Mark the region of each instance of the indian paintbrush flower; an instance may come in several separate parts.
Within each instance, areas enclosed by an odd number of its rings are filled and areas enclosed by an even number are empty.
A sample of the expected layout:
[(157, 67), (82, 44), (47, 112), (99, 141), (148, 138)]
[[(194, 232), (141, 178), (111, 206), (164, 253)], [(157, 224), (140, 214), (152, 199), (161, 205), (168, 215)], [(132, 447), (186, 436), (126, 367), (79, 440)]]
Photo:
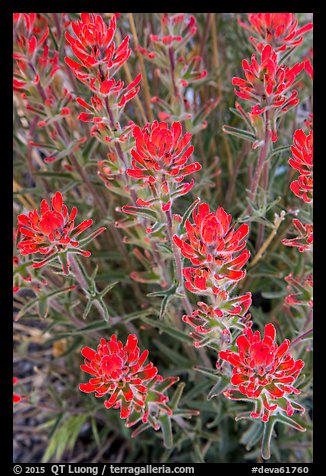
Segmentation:
[(65, 274), (69, 274), (69, 253), (78, 253), (86, 257), (90, 256), (90, 252), (80, 248), (79, 244), (86, 244), (105, 230), (105, 227), (101, 227), (82, 240), (76, 238), (93, 224), (93, 220), (89, 219), (85, 220), (76, 226), (75, 221), (78, 211), (74, 205), (69, 214), (67, 206), (63, 203), (63, 199), (60, 192), (56, 192), (51, 201), (51, 205), (44, 199), (41, 201), (40, 212), (36, 210), (18, 216), (18, 231), (24, 237), (17, 245), (22, 255), (38, 254), (44, 255), (44, 259), (33, 264), (34, 269), (45, 265), (58, 256)]
[(232, 376), (230, 382), (234, 387), (223, 392), (226, 397), (235, 400), (247, 399), (255, 402), (255, 410), (249, 415), (253, 418), (261, 418), (264, 423), (268, 421), (271, 415), (284, 412), (287, 416), (291, 417), (296, 409), (304, 414), (304, 408), (292, 399), (293, 394), (297, 395), (301, 393), (294, 385), (304, 365), (303, 360), (295, 360), (289, 352), (290, 342), (287, 338), (279, 347), (275, 341), (276, 333), (273, 324), (266, 324), (263, 337), (258, 330), (254, 332), (249, 326), (236, 340), (238, 351), (224, 350), (219, 353), (219, 357), (233, 366)]
[(235, 76), (231, 81), (235, 88), (235, 94), (239, 97), (254, 103), (251, 110), (252, 114), (260, 115), (268, 110), (272, 126), (271, 137), (273, 141), (277, 141), (276, 121), (280, 114), (286, 112), (289, 108), (298, 104), (297, 91), (291, 88), (297, 77), (304, 67), (304, 62), (297, 63), (291, 68), (279, 63), (279, 59), (276, 53), (269, 44), (262, 49), (259, 60), (254, 53), (251, 58), (251, 64), (245, 59), (242, 64), (246, 80)]
[(187, 219), (185, 223), (186, 235), (183, 239), (174, 234), (173, 241), (179, 247), (183, 256), (189, 259), (195, 267), (184, 268), (183, 273), (186, 280), (185, 286), (192, 292), (200, 294), (211, 293), (218, 294), (221, 288), (241, 279), (245, 276), (245, 271), (241, 269), (248, 260), (250, 255), (249, 251), (245, 249), (247, 236), (249, 229), (247, 224), (242, 224), (237, 230), (231, 224), (231, 215), (227, 214), (223, 208), (219, 207), (215, 212), (211, 212), (208, 204), (202, 202), (193, 212), (193, 224)]
[(182, 238), (176, 235), (173, 236), (174, 243), (179, 247), (183, 256), (191, 261), (193, 267), (183, 267), (183, 275), (185, 279), (185, 286), (191, 293), (210, 296), (213, 304), (209, 306), (203, 302), (198, 302), (198, 308), (189, 315), (184, 315), (182, 320), (194, 328), (190, 335), (194, 340), (194, 346), (199, 347), (205, 345), (216, 345), (220, 348), (231, 341), (230, 328), (235, 327), (242, 329), (248, 320), (246, 314), (251, 304), (251, 293), (249, 292), (242, 296), (231, 296), (231, 292), (239, 281), (244, 278), (246, 272), (242, 268), (249, 258), (250, 254), (246, 248), (246, 239), (249, 229), (248, 224), (241, 224), (237, 230), (231, 223), (232, 218), (222, 207), (218, 207), (216, 212), (210, 211), (209, 204), (201, 203), (192, 212), (193, 224), (188, 218), (185, 222), (186, 233)]
[(131, 152), (133, 159), (130, 168), (127, 169), (127, 173), (130, 177), (142, 181), (150, 193), (150, 195), (144, 199), (138, 198), (137, 205), (143, 206), (150, 206), (158, 202), (161, 203), (162, 210), (166, 211), (170, 209), (174, 198), (188, 193), (194, 185), (193, 178), (190, 183), (182, 183), (185, 177), (201, 169), (201, 165), (197, 162), (187, 164), (193, 152), (194, 148), (190, 143), (193, 134), (187, 133), (182, 136), (182, 127), (179, 122), (175, 122), (169, 127), (167, 123), (155, 121), (151, 124), (148, 124), (142, 129), (137, 126), (133, 128), (133, 133), (135, 140), (135, 145)]
[(269, 44), (278, 52), (283, 52), (288, 48), (293, 48), (300, 45), (302, 43), (304, 34), (313, 28), (313, 23), (308, 23), (303, 26), (298, 28), (298, 20), (293, 13), (249, 13), (247, 16), (249, 24), (239, 21), (242, 26), (255, 35), (249, 38), (249, 39), (257, 50), (261, 51), (265, 44)]
[(91, 13), (80, 13), (80, 20), (71, 24), (75, 37), (73, 37), (67, 30), (66, 35), (66, 39), (78, 61), (73, 60), (69, 57), (65, 57), (65, 61), (77, 78), (85, 84), (89, 86), (92, 91), (99, 95), (113, 97), (118, 96), (119, 106), (131, 99), (131, 95), (135, 96), (138, 92), (140, 88), (134, 89), (134, 87), (140, 80), (141, 74), (129, 85), (125, 89), (123, 81), (115, 81), (114, 76), (127, 61), (131, 53), (129, 46), (129, 36), (127, 36), (116, 49), (114, 41), (117, 26), (116, 21), (117, 16), (113, 14), (108, 27), (104, 22), (103, 18), (99, 15)]
[(90, 13), (80, 13), (80, 19), (71, 24), (75, 37), (73, 37), (67, 30), (66, 35), (66, 39), (70, 45), (73, 52), (79, 61), (79, 63), (66, 56), (65, 60), (79, 79), (85, 74), (85, 70), (101, 65), (105, 66), (110, 72), (111, 77), (117, 72), (130, 56), (131, 50), (129, 47), (129, 37), (127, 36), (122, 42), (118, 48), (115, 48), (114, 37), (116, 30), (116, 15), (113, 15), (108, 26), (105, 23), (101, 15)]
[(149, 354), (148, 350), (144, 350), (141, 354), (136, 335), (130, 333), (124, 346), (113, 334), (107, 342), (103, 337), (96, 351), (88, 347), (82, 348), (82, 354), (85, 358), (84, 364), (80, 368), (93, 376), (88, 383), (80, 383), (80, 390), (87, 393), (94, 392), (96, 397), (110, 397), (104, 403), (105, 408), (120, 408), (120, 418), (127, 419), (125, 426), (129, 427), (141, 420), (145, 423), (149, 421), (156, 430), (159, 426), (156, 418), (161, 410), (171, 416), (172, 412), (167, 405), (168, 398), (163, 392), (179, 379), (172, 377), (164, 379), (158, 375), (158, 370), (151, 362), (145, 364)]

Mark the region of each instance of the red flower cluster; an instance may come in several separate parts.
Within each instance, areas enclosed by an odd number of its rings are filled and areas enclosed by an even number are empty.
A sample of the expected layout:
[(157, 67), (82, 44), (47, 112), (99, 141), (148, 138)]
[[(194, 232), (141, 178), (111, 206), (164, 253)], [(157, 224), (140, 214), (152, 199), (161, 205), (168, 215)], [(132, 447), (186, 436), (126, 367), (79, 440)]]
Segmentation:
[(102, 338), (96, 352), (87, 346), (82, 349), (82, 354), (85, 358), (84, 364), (79, 367), (84, 371), (92, 375), (88, 383), (80, 383), (80, 390), (87, 393), (95, 392), (95, 397), (102, 397), (106, 395), (110, 398), (104, 402), (105, 408), (120, 408), (120, 418), (127, 419), (126, 426), (130, 427), (141, 419), (144, 423), (148, 421), (155, 422), (155, 411), (163, 411), (171, 415), (171, 411), (167, 405), (168, 397), (164, 395), (164, 391), (178, 379), (172, 377), (165, 379), (158, 375), (158, 370), (151, 362), (145, 365), (149, 350), (145, 350), (141, 355), (136, 335), (130, 334), (124, 346), (121, 341), (117, 341), (116, 336), (112, 335), (109, 342)]
[(255, 104), (252, 108), (252, 114), (259, 115), (268, 110), (273, 125), (272, 140), (277, 140), (276, 127), (276, 120), (280, 113), (284, 113), (291, 107), (295, 106), (299, 101), (296, 90), (289, 91), (299, 73), (304, 69), (304, 62), (295, 64), (292, 68), (290, 68), (278, 63), (278, 58), (277, 54), (270, 45), (265, 45), (261, 52), (260, 64), (253, 53), (251, 60), (251, 65), (247, 60), (243, 60), (242, 64), (246, 80), (235, 76), (232, 80), (232, 84), (236, 87), (234, 91), (237, 96)]
[(266, 44), (270, 44), (276, 52), (282, 52), (289, 48), (293, 48), (300, 45), (302, 43), (304, 34), (313, 28), (313, 24), (309, 23), (298, 29), (298, 20), (293, 13), (249, 13), (248, 16), (249, 25), (244, 22), (239, 22), (242, 26), (251, 32), (253, 32), (256, 37), (250, 37), (250, 40), (258, 51), (261, 51)]
[(310, 251), (312, 250), (313, 242), (313, 224), (307, 224), (309, 223), (304, 224), (298, 219), (293, 219), (292, 222), (297, 234), (295, 237), (290, 239), (286, 238), (281, 241), (283, 245), (293, 247), (297, 247), (299, 252)]
[(187, 219), (185, 223), (187, 235), (183, 240), (175, 234), (173, 238), (175, 243), (180, 249), (183, 255), (191, 260), (192, 264), (198, 267), (184, 268), (183, 273), (186, 280), (186, 287), (192, 292), (200, 294), (204, 294), (211, 293), (218, 294), (222, 286), (227, 286), (231, 283), (241, 280), (245, 275), (245, 271), (241, 269), (248, 260), (250, 255), (249, 251), (244, 249), (246, 245), (245, 239), (248, 233), (249, 229), (247, 224), (242, 224), (236, 231), (234, 226), (231, 226), (231, 215), (228, 215), (223, 208), (219, 207), (215, 213), (211, 212), (208, 204), (202, 203), (193, 212), (193, 225)]
[[(15, 33), (13, 58), (15, 59), (13, 84), (14, 90), (28, 89), (32, 85), (38, 85), (40, 82), (40, 76), (42, 76), (44, 82), (49, 83), (51, 79), (59, 68), (59, 59), (57, 51), (50, 51), (47, 41), (49, 30), (46, 17), (42, 15), (34, 13), (24, 13), (22, 14), (14, 14)], [(23, 32), (20, 31), (21, 24), (23, 24)]]
[[(114, 37), (116, 30), (116, 15), (112, 16), (108, 28), (100, 15), (85, 13), (81, 13), (81, 20), (71, 24), (76, 37), (75, 39), (69, 32), (66, 32), (66, 39), (79, 62), (68, 57), (64, 58), (67, 64), (78, 79), (89, 86), (93, 92), (106, 96), (122, 95), (121, 103), (123, 99), (122, 91), (125, 84), (121, 81), (116, 82), (113, 77), (128, 59), (131, 53), (128, 36), (124, 39), (118, 48), (115, 48)], [(128, 88), (132, 89), (131, 84)]]
[(77, 98), (78, 103), (88, 111), (79, 115), (79, 120), (110, 126), (116, 122), (113, 113), (117, 108), (121, 114), (124, 106), (137, 95), (140, 89), (139, 85), (141, 78), (141, 73), (127, 86), (120, 80), (116, 81), (113, 77), (128, 59), (131, 53), (129, 46), (129, 36), (125, 38), (116, 50), (113, 42), (116, 29), (116, 14), (111, 19), (108, 28), (100, 15), (85, 13), (81, 13), (81, 20), (71, 24), (76, 38), (66, 31), (66, 38), (79, 62), (68, 57), (64, 59), (77, 78), (89, 87), (91, 91), (95, 93), (91, 99), (90, 104), (81, 98)]
[[(192, 137), (192, 133), (187, 133), (182, 137), (182, 125), (178, 122), (174, 122), (169, 129), (167, 123), (155, 121), (151, 124), (147, 124), (142, 130), (137, 126), (133, 128), (133, 133), (135, 140), (135, 147), (130, 151), (133, 158), (131, 168), (127, 169), (127, 174), (131, 177), (143, 181), (147, 191), (151, 195), (144, 199), (138, 198), (137, 205), (143, 206), (150, 206), (156, 203), (161, 203), (162, 210), (166, 211), (170, 209), (174, 198), (188, 193), (194, 185), (194, 179), (189, 183), (183, 183), (184, 177), (201, 169), (200, 163), (196, 162), (186, 165), (193, 151), (193, 146), (189, 146)], [(124, 211), (128, 211), (128, 207), (124, 207)]]
[(18, 29), (19, 23), (24, 22), (24, 30), (27, 34), (27, 36), (22, 35), (17, 32), (15, 46), (22, 52), (18, 53), (14, 53), (13, 57), (16, 59), (27, 61), (28, 58), (32, 58), (37, 49), (44, 44), (49, 34), (49, 29), (46, 17), (40, 14), (32, 13), (17, 13), (13, 15), (13, 20), (16, 31)]
[(18, 247), (22, 255), (26, 255), (38, 253), (45, 255), (45, 259), (39, 262), (33, 264), (33, 268), (38, 268), (48, 263), (57, 257), (60, 259), (65, 274), (69, 274), (69, 261), (63, 259), (65, 255), (68, 259), (68, 253), (78, 253), (88, 257), (92, 253), (79, 248), (79, 244), (86, 244), (105, 230), (105, 227), (102, 227), (92, 233), (88, 237), (78, 241), (75, 238), (91, 226), (93, 222), (91, 219), (85, 220), (77, 226), (75, 226), (75, 220), (78, 211), (76, 207), (73, 207), (69, 215), (67, 207), (63, 202), (62, 196), (60, 192), (56, 192), (53, 198), (50, 206), (46, 200), (42, 200), (40, 208), (40, 215), (36, 209), (27, 215), (23, 214), (18, 216), (18, 230), (24, 237), (22, 241), (18, 243)]
[(275, 341), (276, 332), (273, 324), (266, 324), (263, 339), (258, 331), (252, 332), (251, 328), (246, 329), (243, 334), (236, 339), (238, 354), (229, 350), (219, 352), (220, 358), (230, 363), (233, 367), (233, 374), (230, 383), (237, 388), (224, 391), (224, 396), (235, 400), (248, 399), (255, 402), (255, 411), (251, 412), (251, 418), (260, 418), (266, 423), (272, 414), (286, 412), (287, 416), (292, 416), (295, 410), (304, 413), (304, 408), (288, 396), (301, 393), (294, 385), (304, 365), (302, 360), (295, 361), (289, 352), (290, 341), (286, 339), (279, 347)]
[(242, 268), (249, 258), (250, 254), (248, 250), (244, 249), (246, 245), (246, 237), (249, 230), (248, 225), (242, 224), (237, 230), (231, 224), (231, 215), (227, 214), (223, 208), (219, 207), (215, 212), (211, 212), (209, 207), (206, 203), (202, 203), (192, 212), (193, 224), (188, 219), (185, 221), (186, 235), (183, 239), (176, 235), (173, 236), (174, 243), (180, 248), (182, 255), (190, 260), (195, 267), (187, 267), (183, 268), (186, 288), (193, 293), (201, 295), (211, 295), (215, 304), (210, 306), (202, 302), (197, 303), (199, 307), (190, 315), (183, 316), (183, 321), (192, 326), (194, 330), (189, 335), (193, 338), (195, 347), (207, 345), (220, 347), (230, 343), (231, 339), (230, 327), (243, 328), (247, 319), (246, 314), (251, 304), (251, 293), (249, 292), (242, 296), (230, 296), (229, 289), (234, 287), (237, 282), (244, 278), (245, 272)]
[(289, 159), (289, 163), (294, 169), (298, 170), (300, 174), (297, 180), (293, 181), (290, 185), (292, 192), (307, 203), (311, 203), (313, 199), (313, 132), (311, 129), (307, 135), (302, 129), (295, 131), (293, 140), (295, 144), (291, 147), (292, 157)]
[(80, 64), (66, 56), (65, 60), (79, 79), (82, 79), (89, 69), (97, 66), (102, 65), (110, 71), (110, 76), (113, 76), (129, 58), (131, 51), (129, 47), (129, 36), (126, 37), (116, 50), (115, 45), (113, 41), (116, 30), (116, 15), (113, 15), (108, 28), (101, 17), (102, 16), (91, 13), (80, 13), (80, 20), (71, 24), (73, 31), (77, 37), (75, 38), (68, 32), (66, 32), (66, 38), (73, 52), (80, 62)]

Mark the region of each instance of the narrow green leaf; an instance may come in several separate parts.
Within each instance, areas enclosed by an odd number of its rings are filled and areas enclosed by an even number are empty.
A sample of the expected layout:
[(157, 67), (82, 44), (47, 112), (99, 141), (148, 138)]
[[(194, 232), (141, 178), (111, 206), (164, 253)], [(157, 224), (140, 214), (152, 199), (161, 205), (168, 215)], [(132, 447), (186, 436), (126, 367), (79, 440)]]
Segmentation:
[(266, 460), (271, 458), (271, 449), (270, 451), (271, 444), (271, 440), (275, 423), (275, 417), (270, 417), (269, 421), (264, 423), (264, 428), (262, 442), (261, 448), (261, 452), (262, 458)]
[(166, 414), (165, 414), (161, 416), (160, 415), (159, 419), (163, 435), (163, 439), (164, 445), (168, 449), (173, 447), (173, 438), (171, 425), (171, 421), (170, 417)]

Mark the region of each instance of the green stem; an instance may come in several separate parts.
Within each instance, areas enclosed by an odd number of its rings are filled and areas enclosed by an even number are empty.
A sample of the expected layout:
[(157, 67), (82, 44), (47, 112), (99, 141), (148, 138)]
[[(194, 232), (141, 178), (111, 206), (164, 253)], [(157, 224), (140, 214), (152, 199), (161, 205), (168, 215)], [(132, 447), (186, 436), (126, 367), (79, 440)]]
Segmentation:
[[(266, 110), (265, 117), (265, 135), (263, 147), (261, 149), (259, 156), (257, 165), (252, 182), (250, 194), (250, 198), (251, 202), (254, 202), (256, 197), (258, 187), (260, 179), (265, 163), (269, 148), (270, 138), (270, 123), (268, 113)], [(247, 208), (247, 212), (249, 213), (253, 210), (250, 203)]]

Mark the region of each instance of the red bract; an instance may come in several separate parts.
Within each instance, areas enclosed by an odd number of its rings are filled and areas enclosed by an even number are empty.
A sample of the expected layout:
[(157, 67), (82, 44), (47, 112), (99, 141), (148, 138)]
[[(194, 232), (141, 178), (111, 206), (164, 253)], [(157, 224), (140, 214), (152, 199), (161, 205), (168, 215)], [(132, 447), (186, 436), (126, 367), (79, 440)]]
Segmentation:
[(141, 409), (145, 409), (145, 401), (147, 396), (149, 383), (157, 374), (157, 368), (151, 363), (145, 364), (148, 354), (148, 350), (143, 351), (141, 356), (136, 335), (130, 334), (124, 346), (121, 341), (117, 341), (116, 336), (112, 335), (109, 342), (102, 338), (100, 343), (95, 351), (87, 346), (82, 349), (82, 354), (85, 358), (84, 365), (80, 365), (82, 370), (92, 375), (92, 377), (89, 382), (80, 384), (80, 390), (87, 393), (95, 392), (95, 397), (101, 397), (108, 394), (109, 399), (104, 402), (105, 408), (120, 408), (120, 418), (128, 418), (131, 414), (135, 405)]
[(151, 124), (147, 124), (142, 130), (137, 126), (133, 129), (133, 133), (135, 140), (135, 146), (131, 151), (132, 159), (132, 168), (127, 169), (127, 174), (131, 177), (141, 180), (148, 184), (152, 196), (145, 200), (139, 199), (137, 205), (148, 206), (157, 202), (161, 202), (163, 212), (169, 210), (172, 203), (172, 199), (189, 192), (194, 184), (194, 179), (189, 183), (182, 183), (186, 176), (201, 169), (201, 165), (197, 162), (186, 165), (195, 148), (189, 145), (193, 134), (187, 133), (182, 137), (182, 125), (178, 122), (174, 122), (169, 129), (167, 123), (155, 121)]
[[(239, 318), (243, 318), (247, 312), (251, 304), (251, 293), (249, 292), (242, 296), (238, 296), (231, 298), (226, 291), (220, 291), (217, 295), (218, 307), (210, 306), (203, 302), (197, 302), (198, 308), (190, 315), (184, 315), (181, 319), (195, 329), (188, 334), (194, 339), (194, 346), (199, 347), (216, 344), (220, 347), (230, 343), (230, 327), (235, 324), (239, 325)], [(247, 319), (243, 319), (245, 320), (247, 324)]]
[(288, 48), (294, 48), (302, 43), (304, 34), (313, 28), (313, 24), (309, 23), (298, 29), (298, 20), (293, 13), (249, 13), (248, 16), (249, 24), (240, 21), (240, 24), (249, 31), (254, 33), (256, 37), (250, 37), (250, 40), (258, 51), (261, 51), (265, 44), (269, 44), (278, 52), (284, 51)]
[(260, 64), (253, 53), (251, 60), (251, 65), (247, 60), (243, 60), (242, 64), (246, 80), (235, 76), (232, 80), (232, 84), (236, 87), (234, 91), (237, 96), (255, 104), (252, 108), (252, 114), (260, 115), (268, 110), (273, 126), (272, 141), (277, 140), (276, 129), (276, 120), (280, 113), (285, 112), (299, 102), (296, 90), (289, 91), (299, 73), (301, 72), (304, 66), (304, 62), (295, 64), (292, 68), (290, 68), (278, 63), (278, 58), (277, 54), (269, 44), (262, 48)]
[(303, 130), (296, 130), (294, 134), (294, 140), (293, 138), (294, 145), (291, 146), (292, 156), (289, 160), (289, 164), (300, 173), (299, 178), (291, 183), (290, 187), (294, 194), (308, 203), (311, 203), (313, 199), (313, 132), (311, 129), (307, 135)]
[(57, 256), (60, 260), (65, 274), (69, 274), (69, 264), (68, 257), (69, 253), (78, 253), (88, 257), (91, 253), (80, 248), (79, 244), (86, 244), (105, 230), (104, 226), (100, 228), (81, 240), (77, 241), (76, 238), (93, 224), (93, 219), (85, 220), (77, 226), (75, 226), (75, 220), (78, 211), (76, 207), (73, 207), (69, 215), (67, 207), (63, 202), (62, 196), (60, 192), (56, 192), (51, 202), (51, 207), (46, 200), (42, 200), (39, 214), (37, 210), (28, 213), (28, 215), (23, 214), (18, 216), (18, 230), (24, 237), (22, 241), (18, 243), (18, 247), (22, 255), (26, 255), (38, 253), (45, 255), (45, 259), (39, 262), (33, 264), (33, 268), (38, 268), (50, 262)]
[(286, 238), (282, 240), (282, 244), (286, 246), (297, 247), (299, 252), (310, 251), (312, 250), (313, 240), (313, 224), (304, 224), (298, 219), (293, 219), (292, 222), (297, 234), (297, 236), (293, 238), (289, 239)]
[(286, 412), (287, 416), (292, 416), (295, 409), (304, 412), (304, 408), (288, 396), (294, 394), (300, 394), (300, 392), (294, 385), (304, 365), (302, 360), (295, 361), (289, 352), (290, 342), (287, 338), (279, 347), (275, 341), (276, 332), (273, 324), (266, 324), (263, 339), (258, 331), (252, 332), (251, 328), (247, 328), (242, 335), (237, 338), (236, 342), (238, 353), (228, 350), (219, 352), (220, 358), (230, 363), (233, 367), (231, 383), (236, 389), (230, 389), (223, 392), (228, 398), (237, 400), (246, 397), (257, 404), (255, 410), (249, 415), (253, 418), (261, 418), (265, 423), (273, 413)]

